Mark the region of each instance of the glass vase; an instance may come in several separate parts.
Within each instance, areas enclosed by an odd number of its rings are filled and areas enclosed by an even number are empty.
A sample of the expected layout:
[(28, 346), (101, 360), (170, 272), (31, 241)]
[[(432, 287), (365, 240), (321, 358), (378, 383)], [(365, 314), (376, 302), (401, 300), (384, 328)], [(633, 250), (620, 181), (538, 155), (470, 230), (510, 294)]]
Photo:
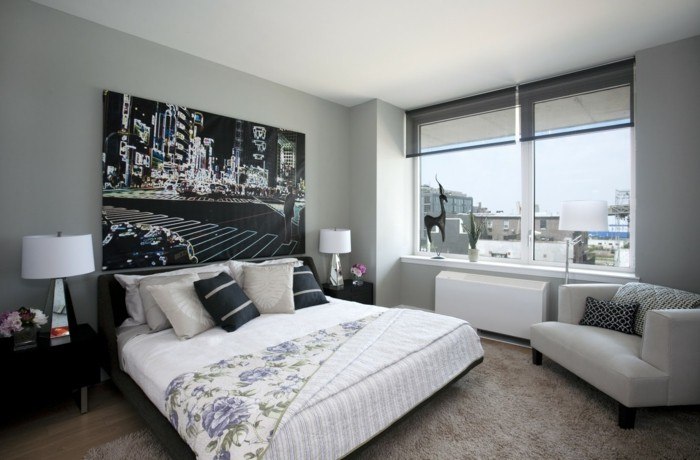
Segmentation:
[(33, 326), (25, 326), (20, 331), (14, 332), (13, 336), (14, 350), (17, 350), (34, 347), (38, 343), (36, 342), (37, 336), (37, 328)]
[(364, 284), (364, 280), (361, 278), (363, 277), (353, 276), (353, 285), (356, 286), (361, 286)]

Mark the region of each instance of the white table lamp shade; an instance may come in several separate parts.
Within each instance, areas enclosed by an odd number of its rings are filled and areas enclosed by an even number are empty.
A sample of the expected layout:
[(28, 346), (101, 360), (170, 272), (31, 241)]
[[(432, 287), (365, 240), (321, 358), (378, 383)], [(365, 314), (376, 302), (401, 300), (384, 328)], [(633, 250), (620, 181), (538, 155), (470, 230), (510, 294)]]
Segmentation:
[(319, 250), (321, 253), (336, 254), (342, 254), (351, 252), (351, 231), (348, 229), (320, 229)]
[(22, 252), (22, 278), (29, 279), (49, 279), (70, 277), (95, 271), (92, 240), (92, 235), (86, 235), (66, 235), (62, 236), (52, 235), (36, 235), (23, 237)]
[(559, 221), (559, 230), (574, 231), (608, 231), (608, 211), (607, 202), (603, 200), (576, 200), (562, 202), (561, 211)]

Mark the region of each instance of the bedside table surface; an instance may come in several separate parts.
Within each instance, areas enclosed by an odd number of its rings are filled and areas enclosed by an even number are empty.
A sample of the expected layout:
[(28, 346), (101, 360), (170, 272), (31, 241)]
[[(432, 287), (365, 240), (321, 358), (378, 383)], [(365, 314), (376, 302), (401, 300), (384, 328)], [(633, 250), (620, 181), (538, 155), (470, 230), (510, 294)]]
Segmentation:
[(361, 285), (359, 286), (354, 285), (352, 280), (345, 280), (343, 289), (337, 289), (334, 287), (327, 283), (323, 284), (323, 290), (325, 295), (339, 299), (358, 302), (371, 305), (374, 304), (373, 293), (373, 283), (366, 281)]

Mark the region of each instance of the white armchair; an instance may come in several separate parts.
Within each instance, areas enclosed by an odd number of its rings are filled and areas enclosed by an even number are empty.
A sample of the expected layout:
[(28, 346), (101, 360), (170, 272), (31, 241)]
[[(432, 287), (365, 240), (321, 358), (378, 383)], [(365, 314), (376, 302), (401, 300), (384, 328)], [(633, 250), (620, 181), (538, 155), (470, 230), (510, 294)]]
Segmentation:
[(601, 328), (578, 325), (584, 313), (586, 297), (590, 296), (602, 300), (610, 300), (621, 285), (615, 284), (570, 284), (559, 288), (558, 320), (534, 324), (531, 329), (531, 341), (534, 365), (541, 364), (543, 354), (610, 396), (619, 403), (619, 416), (618, 423), (621, 428), (633, 428), (636, 414), (636, 408), (662, 406), (700, 404), (700, 315), (700, 309), (678, 310), (650, 310), (647, 315), (642, 337)]

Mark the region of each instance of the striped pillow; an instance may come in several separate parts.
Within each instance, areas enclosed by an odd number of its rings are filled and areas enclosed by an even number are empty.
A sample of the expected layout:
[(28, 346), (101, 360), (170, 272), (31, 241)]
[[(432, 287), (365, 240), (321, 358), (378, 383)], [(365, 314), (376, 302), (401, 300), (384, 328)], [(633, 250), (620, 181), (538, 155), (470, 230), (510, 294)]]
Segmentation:
[(233, 278), (224, 271), (215, 277), (194, 282), (194, 286), (198, 296), (207, 311), (218, 325), (228, 332), (232, 332), (254, 318), (260, 315), (255, 305), (248, 297)]
[(295, 309), (300, 309), (321, 304), (329, 303), (318, 283), (310, 268), (306, 266), (294, 267), (293, 288)]

